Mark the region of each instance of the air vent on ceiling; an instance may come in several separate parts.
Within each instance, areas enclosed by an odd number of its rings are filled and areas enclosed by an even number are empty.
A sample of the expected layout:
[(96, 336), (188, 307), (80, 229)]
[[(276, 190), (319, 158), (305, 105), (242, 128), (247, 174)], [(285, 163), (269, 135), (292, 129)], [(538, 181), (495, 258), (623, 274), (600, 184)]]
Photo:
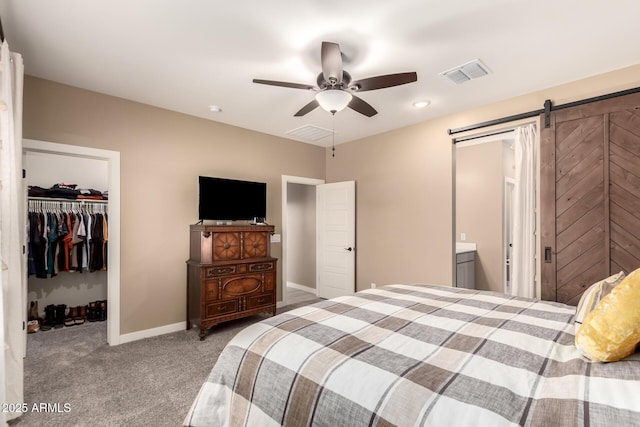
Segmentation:
[(317, 141), (328, 136), (333, 135), (331, 130), (307, 124), (303, 126), (296, 128), (286, 132), (285, 133), (292, 136), (302, 138), (311, 141)]
[(461, 84), (467, 81), (487, 75), (489, 72), (488, 68), (480, 60), (476, 59), (454, 68), (453, 68), (440, 73), (440, 75), (457, 85)]

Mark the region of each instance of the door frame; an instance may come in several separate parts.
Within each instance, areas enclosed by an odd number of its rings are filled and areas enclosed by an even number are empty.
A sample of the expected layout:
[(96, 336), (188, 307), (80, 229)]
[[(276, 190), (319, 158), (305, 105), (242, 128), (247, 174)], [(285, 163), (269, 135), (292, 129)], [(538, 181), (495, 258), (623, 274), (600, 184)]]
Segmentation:
[[(457, 282), (456, 277), (457, 273), (456, 268), (456, 243), (457, 239), (456, 214), (456, 148), (457, 144), (473, 145), (473, 144), (493, 141), (499, 139), (504, 139), (506, 134), (511, 131), (515, 131), (516, 128), (530, 124), (534, 124), (538, 130), (537, 145), (537, 149), (539, 154), (543, 141), (541, 132), (543, 120), (543, 116), (536, 116), (538, 117), (515, 120), (511, 122), (493, 126), (488, 126), (483, 131), (475, 130), (470, 130), (451, 140), (452, 160), (452, 240), (451, 244), (452, 254), (451, 260), (452, 264), (452, 287), (456, 287)], [(538, 212), (541, 210), (541, 156), (538, 155), (536, 159), (536, 204)], [(539, 253), (536, 253), (536, 268), (535, 281), (536, 295), (540, 296), (541, 282), (541, 257)], [(540, 250), (541, 228), (541, 214), (536, 214), (536, 249)]]
[(71, 145), (28, 139), (23, 139), (23, 153), (33, 152), (94, 159), (107, 161), (108, 166), (109, 198), (108, 204), (109, 214), (109, 241), (108, 250), (109, 266), (107, 272), (107, 297), (109, 302), (107, 306), (107, 341), (109, 345), (117, 345), (121, 343), (120, 328), (120, 267), (121, 263), (120, 252), (121, 243), (120, 238), (121, 219), (120, 198), (120, 152), (80, 146)]
[(281, 267), (282, 288), (281, 292), (282, 300), (276, 303), (278, 307), (287, 305), (287, 294), (286, 290), (287, 278), (287, 265), (288, 261), (287, 246), (287, 240), (288, 232), (287, 228), (288, 212), (288, 201), (287, 184), (290, 183), (314, 186), (325, 183), (325, 180), (316, 178), (282, 175), (282, 184), (281, 195), (282, 205), (281, 232), (282, 236), (281, 240), (282, 246), (282, 259), (280, 263)]
[[(513, 223), (507, 223), (507, 219), (513, 216), (513, 195), (516, 179), (504, 176), (503, 204), (503, 280), (504, 292), (510, 294), (511, 292), (511, 257), (509, 254), (509, 264), (507, 264), (507, 256), (510, 252), (509, 247), (508, 237), (512, 237), (513, 227)], [(510, 207), (508, 202), (512, 202)]]

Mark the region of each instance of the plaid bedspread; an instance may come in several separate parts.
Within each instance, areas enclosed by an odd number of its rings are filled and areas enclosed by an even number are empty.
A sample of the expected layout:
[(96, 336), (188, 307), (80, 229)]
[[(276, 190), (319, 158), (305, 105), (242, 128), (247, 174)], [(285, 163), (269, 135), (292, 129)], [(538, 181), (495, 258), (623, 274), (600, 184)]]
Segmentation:
[(203, 385), (183, 424), (195, 426), (397, 426), (627, 426), (640, 425), (640, 358), (637, 354), (623, 361), (606, 364), (589, 362), (575, 349), (573, 317), (575, 308), (556, 303), (535, 301), (488, 292), (428, 285), (390, 285), (323, 302), (284, 313), (248, 327), (237, 335), (221, 354), (208, 379)]

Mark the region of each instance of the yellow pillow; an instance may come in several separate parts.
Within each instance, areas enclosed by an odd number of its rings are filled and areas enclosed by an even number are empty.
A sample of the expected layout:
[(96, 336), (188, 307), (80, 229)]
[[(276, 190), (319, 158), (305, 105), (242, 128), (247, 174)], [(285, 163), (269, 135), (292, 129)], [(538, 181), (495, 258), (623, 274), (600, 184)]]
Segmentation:
[(621, 360), (634, 353), (636, 346), (640, 340), (640, 268), (630, 274), (605, 297), (596, 306), (593, 310), (586, 315), (582, 325), (576, 333), (575, 342), (576, 346), (585, 356), (594, 361), (608, 362)]
[(608, 295), (615, 286), (622, 282), (625, 276), (623, 271), (593, 284), (583, 293), (579, 302), (576, 308), (576, 313), (574, 317), (575, 333), (582, 324), (586, 315), (595, 308), (598, 303), (607, 295)]

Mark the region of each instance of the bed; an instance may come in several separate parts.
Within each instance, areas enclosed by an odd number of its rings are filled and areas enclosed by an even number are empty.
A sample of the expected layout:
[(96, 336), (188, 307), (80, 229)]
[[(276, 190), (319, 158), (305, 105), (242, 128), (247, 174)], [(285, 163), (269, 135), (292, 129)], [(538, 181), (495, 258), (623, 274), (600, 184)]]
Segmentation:
[(574, 306), (513, 297), (498, 293), (440, 286), (398, 284), (364, 291), (293, 310), (257, 323), (241, 331), (224, 349), (184, 420), (184, 425), (195, 426), (414, 426), (550, 426), (602, 425), (617, 426), (640, 425), (640, 358), (638, 354), (616, 363), (594, 363), (583, 357), (574, 344)]

